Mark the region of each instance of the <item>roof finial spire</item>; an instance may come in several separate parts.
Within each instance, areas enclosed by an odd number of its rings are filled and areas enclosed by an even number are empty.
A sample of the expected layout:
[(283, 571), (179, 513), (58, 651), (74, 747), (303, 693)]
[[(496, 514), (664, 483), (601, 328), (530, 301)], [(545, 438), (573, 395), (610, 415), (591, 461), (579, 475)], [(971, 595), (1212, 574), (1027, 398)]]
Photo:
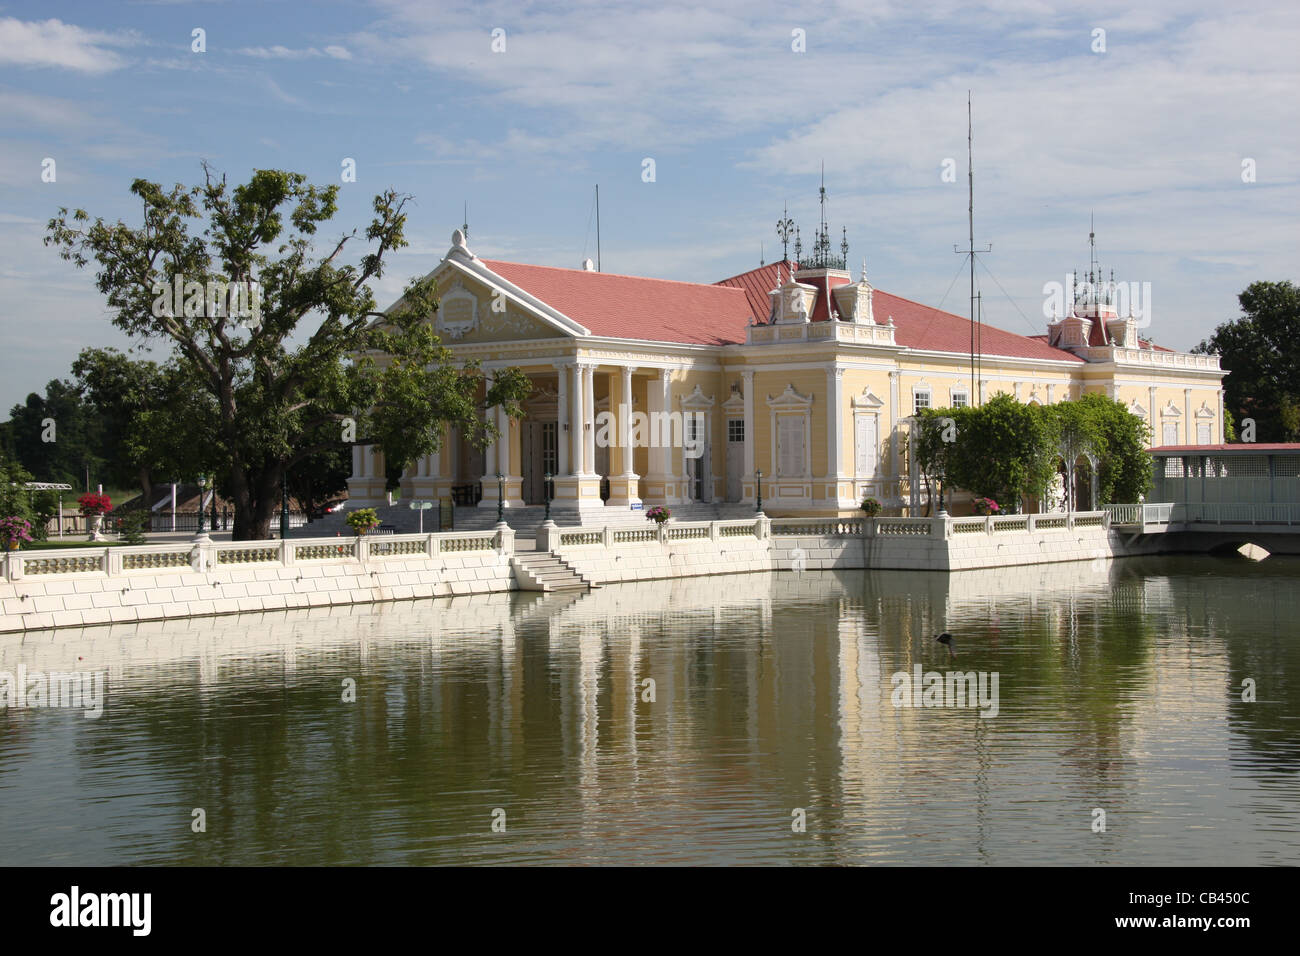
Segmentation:
[(467, 201), (464, 201), (464, 219), (462, 227), (462, 231), (467, 241), (469, 236), (468, 215), (468, 205)]
[(781, 239), (783, 248), (782, 261), (788, 261), (788, 241), (791, 233), (794, 228), (794, 224), (788, 215), (788, 200), (783, 208), (783, 217), (779, 219), (776, 228), (778, 237)]

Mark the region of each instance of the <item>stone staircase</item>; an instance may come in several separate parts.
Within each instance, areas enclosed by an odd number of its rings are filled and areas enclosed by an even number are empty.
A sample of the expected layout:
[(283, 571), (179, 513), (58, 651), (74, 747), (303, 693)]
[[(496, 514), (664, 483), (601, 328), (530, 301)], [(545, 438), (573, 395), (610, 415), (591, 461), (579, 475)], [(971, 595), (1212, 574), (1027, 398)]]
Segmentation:
[(590, 588), (591, 584), (561, 559), (545, 553), (535, 552), (517, 552), (513, 559), (514, 566), (522, 579), (520, 583), (523, 589), (548, 592), (563, 590), (585, 590)]
[[(553, 512), (553, 520), (562, 527), (645, 527), (647, 522), (643, 511), (609, 507), (577, 514)], [(754, 517), (753, 505), (735, 503), (711, 504), (694, 502), (670, 507), (676, 522), (698, 522), (720, 520), (746, 520)], [(391, 527), (398, 535), (419, 532), (419, 514), (400, 501), (392, 506), (379, 506), (376, 510), (383, 526)], [(454, 510), (454, 531), (486, 531), (495, 527), (497, 512), (494, 506), (486, 508), (457, 506)], [(349, 537), (352, 533), (345, 521), (346, 509), (291, 531), (291, 537)], [(521, 538), (533, 538), (545, 517), (545, 508), (541, 506), (503, 509), (506, 522)], [(423, 511), (425, 532), (437, 530), (435, 510)]]

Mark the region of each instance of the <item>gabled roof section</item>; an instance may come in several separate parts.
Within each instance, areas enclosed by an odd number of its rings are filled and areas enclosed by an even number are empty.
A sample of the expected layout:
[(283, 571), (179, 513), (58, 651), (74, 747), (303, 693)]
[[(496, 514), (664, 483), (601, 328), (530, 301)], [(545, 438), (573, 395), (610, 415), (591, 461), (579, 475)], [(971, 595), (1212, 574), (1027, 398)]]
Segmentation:
[(783, 261), (765, 265), (753, 270), (719, 281), (716, 285), (744, 290), (754, 316), (760, 322), (766, 322), (771, 310), (770, 294), (780, 281), (788, 281), (793, 271), (798, 270), (798, 264), (788, 261)]
[[(877, 322), (885, 324), (891, 316), (895, 325), (895, 342), (908, 348), (953, 353), (970, 354), (971, 324), (969, 319), (877, 290), (873, 297), (873, 309)], [(982, 355), (1083, 363), (1083, 359), (1068, 351), (1050, 346), (1043, 338), (1015, 334), (985, 323), (978, 332)]]
[[(539, 299), (598, 336), (703, 345), (723, 345), (743, 342), (754, 311), (743, 290), (735, 288), (483, 259), (485, 268)], [(764, 319), (768, 313), (765, 305), (759, 316)]]

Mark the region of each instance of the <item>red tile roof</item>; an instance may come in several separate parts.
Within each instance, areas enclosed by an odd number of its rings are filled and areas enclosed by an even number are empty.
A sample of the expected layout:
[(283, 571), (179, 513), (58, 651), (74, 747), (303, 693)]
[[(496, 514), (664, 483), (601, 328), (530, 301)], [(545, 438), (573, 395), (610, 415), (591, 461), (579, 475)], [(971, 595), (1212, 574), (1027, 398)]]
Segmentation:
[[(709, 285), (571, 269), (531, 265), (483, 259), (484, 266), (600, 336), (693, 344), (718, 345), (744, 343), (751, 316), (765, 323), (770, 309), (769, 292), (776, 286), (778, 272), (788, 281), (791, 262), (772, 263)], [(911, 348), (962, 354), (970, 353), (970, 320), (877, 290), (873, 297), (874, 318), (883, 325), (891, 315), (896, 325), (896, 343)], [(1084, 361), (1070, 352), (1047, 345), (1044, 337), (1017, 335), (986, 324), (982, 328), (982, 351), (984, 355), (1076, 362)]]
[[(600, 336), (691, 344), (720, 345), (745, 342), (747, 326), (755, 311), (743, 289), (581, 270), (530, 265), (483, 259), (484, 266)], [(768, 312), (765, 304), (758, 317), (765, 320)]]
[[(876, 289), (873, 295), (873, 314), (878, 323), (884, 324), (892, 317), (896, 327), (895, 342), (910, 348), (953, 353), (970, 354), (971, 324), (969, 319), (923, 305)], [(1083, 363), (1082, 359), (1068, 351), (1048, 345), (1044, 336), (1026, 336), (1008, 332), (984, 323), (979, 332), (979, 345), (983, 355), (1051, 360)]]
[(769, 293), (777, 286), (779, 269), (780, 281), (788, 281), (792, 269), (797, 269), (797, 264), (787, 261), (782, 261), (765, 265), (753, 270), (719, 281), (715, 285), (743, 289), (757, 320), (765, 323), (770, 313), (771, 302)]
[(1230, 443), (1232, 444), (1168, 445), (1153, 447), (1147, 450), (1153, 454), (1171, 455), (1232, 452), (1243, 454), (1255, 452), (1281, 452), (1300, 455), (1300, 443)]

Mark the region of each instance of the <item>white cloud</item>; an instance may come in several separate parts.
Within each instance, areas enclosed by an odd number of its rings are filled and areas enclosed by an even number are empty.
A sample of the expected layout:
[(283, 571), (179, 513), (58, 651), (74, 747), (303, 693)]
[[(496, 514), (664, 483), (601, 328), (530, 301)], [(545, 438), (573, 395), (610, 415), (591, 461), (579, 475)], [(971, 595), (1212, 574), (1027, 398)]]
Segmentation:
[(320, 49), (314, 47), (300, 48), (291, 48), (280, 45), (274, 45), (269, 47), (247, 47), (239, 49), (236, 53), (261, 59), (272, 59), (297, 60), (310, 58), (325, 57), (341, 60), (352, 60), (352, 53), (344, 47), (336, 45), (330, 45)]
[(108, 33), (88, 30), (53, 19), (42, 21), (24, 21), (9, 17), (0, 19), (0, 64), (33, 67), (54, 67), (89, 73), (105, 73), (128, 65), (126, 59), (107, 47), (129, 45), (139, 42), (139, 38), (130, 33)]

